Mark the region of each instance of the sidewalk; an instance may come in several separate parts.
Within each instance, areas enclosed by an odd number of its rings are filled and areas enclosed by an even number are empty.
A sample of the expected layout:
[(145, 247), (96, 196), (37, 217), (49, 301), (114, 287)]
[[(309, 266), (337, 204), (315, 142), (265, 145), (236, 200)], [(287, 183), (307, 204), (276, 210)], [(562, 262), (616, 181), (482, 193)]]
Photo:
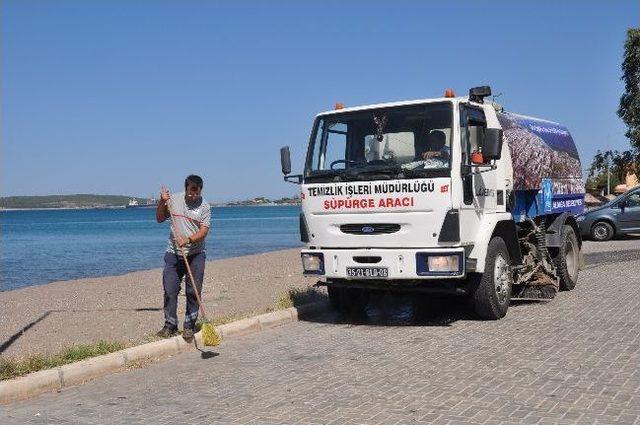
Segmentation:
[[(73, 344), (96, 342), (100, 340), (115, 340), (135, 344), (145, 342), (147, 338), (161, 328), (163, 323), (162, 268), (125, 275), (57, 282), (0, 293), (0, 344), (3, 349), (0, 355), (10, 357), (27, 357), (34, 354), (52, 354)], [(253, 312), (260, 313), (273, 306), (280, 296), (292, 288), (306, 288), (315, 283), (315, 279), (302, 277), (298, 248), (207, 262), (203, 293), (203, 300), (208, 317), (238, 316)], [(179, 301), (179, 317), (183, 317), (185, 300), (182, 291)]]

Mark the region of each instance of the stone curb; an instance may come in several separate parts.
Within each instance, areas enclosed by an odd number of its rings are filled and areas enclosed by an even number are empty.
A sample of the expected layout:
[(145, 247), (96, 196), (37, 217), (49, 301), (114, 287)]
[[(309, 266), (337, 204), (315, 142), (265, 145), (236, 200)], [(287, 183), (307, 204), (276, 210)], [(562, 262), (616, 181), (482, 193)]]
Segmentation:
[[(100, 376), (132, 366), (142, 361), (155, 360), (174, 355), (186, 350), (193, 345), (183, 340), (181, 336), (175, 337), (144, 344), (108, 354), (91, 358), (51, 369), (34, 372), (24, 376), (9, 380), (0, 381), (0, 405), (37, 395), (41, 393), (83, 383)], [(224, 339), (237, 337), (257, 332), (296, 321), (303, 315), (312, 314), (325, 309), (328, 304), (324, 301), (314, 303), (271, 312), (225, 324), (215, 327)], [(202, 346), (202, 337), (200, 332), (195, 335), (198, 346)]]

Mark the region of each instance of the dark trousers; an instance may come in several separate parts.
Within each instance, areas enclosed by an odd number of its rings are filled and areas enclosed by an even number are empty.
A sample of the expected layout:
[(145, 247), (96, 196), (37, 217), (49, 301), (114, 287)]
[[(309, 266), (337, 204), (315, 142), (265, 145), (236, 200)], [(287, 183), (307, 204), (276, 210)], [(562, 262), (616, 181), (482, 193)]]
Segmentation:
[[(165, 326), (176, 330), (178, 326), (177, 311), (177, 299), (183, 277), (185, 277), (186, 309), (184, 324), (184, 328), (193, 328), (198, 318), (198, 305), (183, 257), (178, 255), (167, 252), (164, 257), (165, 265), (163, 273), (164, 303)], [(191, 268), (199, 295), (202, 290), (206, 256), (204, 252), (187, 256), (188, 262)]]

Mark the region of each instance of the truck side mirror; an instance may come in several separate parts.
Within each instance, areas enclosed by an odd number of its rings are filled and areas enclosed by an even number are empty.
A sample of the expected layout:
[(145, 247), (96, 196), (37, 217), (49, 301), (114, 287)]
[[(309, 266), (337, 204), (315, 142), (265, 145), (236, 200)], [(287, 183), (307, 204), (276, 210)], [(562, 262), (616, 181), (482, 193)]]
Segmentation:
[(500, 160), (503, 141), (503, 129), (487, 128), (485, 130), (482, 146), (482, 153), (485, 161), (493, 160)]
[(281, 164), (282, 172), (285, 176), (291, 173), (291, 163), (289, 146), (285, 146), (280, 149), (281, 160)]

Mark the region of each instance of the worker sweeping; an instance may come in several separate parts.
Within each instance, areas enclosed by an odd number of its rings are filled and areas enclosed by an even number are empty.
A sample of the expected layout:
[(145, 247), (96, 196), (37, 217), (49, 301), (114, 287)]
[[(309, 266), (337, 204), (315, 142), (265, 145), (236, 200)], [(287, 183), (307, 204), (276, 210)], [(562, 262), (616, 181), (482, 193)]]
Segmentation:
[(181, 280), (185, 277), (186, 311), (183, 327), (183, 337), (188, 343), (193, 340), (199, 310), (202, 311), (204, 345), (216, 345), (219, 339), (212, 325), (206, 319), (200, 296), (202, 289), (206, 261), (205, 239), (209, 230), (211, 213), (210, 204), (202, 197), (203, 179), (196, 175), (189, 175), (185, 180), (185, 192), (170, 195), (167, 188), (162, 187), (160, 199), (156, 212), (156, 218), (159, 223), (171, 218), (171, 232), (164, 258), (165, 264), (163, 272), (164, 306), (165, 323), (162, 329), (156, 335), (160, 337), (168, 337), (176, 334), (178, 330), (177, 303)]

